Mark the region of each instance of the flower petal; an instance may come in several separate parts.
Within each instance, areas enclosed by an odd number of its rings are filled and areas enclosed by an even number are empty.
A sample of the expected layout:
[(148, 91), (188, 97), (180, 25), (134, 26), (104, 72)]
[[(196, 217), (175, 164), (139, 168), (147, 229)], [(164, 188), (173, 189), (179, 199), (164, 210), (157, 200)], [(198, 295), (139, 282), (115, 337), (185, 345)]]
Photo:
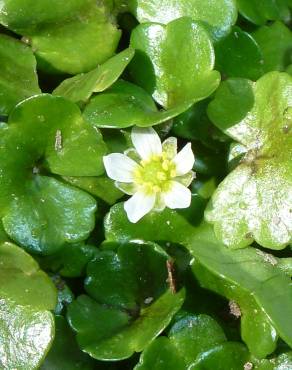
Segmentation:
[(168, 159), (172, 159), (176, 156), (177, 152), (177, 138), (173, 137), (168, 137), (162, 144), (162, 148), (164, 153), (166, 153)]
[(161, 194), (157, 194), (156, 201), (155, 200), (154, 210), (159, 212), (163, 211), (166, 207), (166, 206), (163, 195)]
[(190, 206), (191, 202), (191, 192), (188, 188), (181, 184), (175, 181), (171, 181), (171, 189), (166, 193), (164, 193), (164, 200), (167, 207), (172, 209), (181, 208), (186, 208)]
[(137, 192), (137, 188), (135, 184), (133, 183), (127, 183), (116, 181), (115, 182), (115, 186), (124, 193), (130, 195), (132, 195), (136, 193)]
[(135, 161), (123, 154), (117, 153), (113, 153), (103, 157), (104, 164), (108, 177), (114, 180), (122, 182), (129, 183), (133, 182), (133, 173), (139, 166)]
[(195, 172), (191, 171), (190, 171), (184, 175), (176, 177), (174, 180), (175, 181), (176, 181), (187, 187), (191, 184), (193, 180), (196, 176)]
[(136, 192), (130, 199), (124, 203), (124, 208), (130, 221), (130, 222), (135, 223), (141, 219), (141, 218), (152, 210), (154, 206), (156, 197), (153, 193), (153, 195), (145, 195), (147, 194), (140, 192)]
[(173, 160), (176, 166), (176, 172), (177, 176), (181, 176), (186, 174), (187, 173), (192, 170), (195, 160), (195, 158), (191, 147), (191, 143), (187, 143), (184, 147), (175, 157)]
[(147, 128), (133, 127), (131, 134), (131, 138), (134, 146), (142, 159), (146, 160), (153, 155), (160, 155), (162, 152), (162, 148), (161, 141), (158, 135), (155, 130), (151, 127)]

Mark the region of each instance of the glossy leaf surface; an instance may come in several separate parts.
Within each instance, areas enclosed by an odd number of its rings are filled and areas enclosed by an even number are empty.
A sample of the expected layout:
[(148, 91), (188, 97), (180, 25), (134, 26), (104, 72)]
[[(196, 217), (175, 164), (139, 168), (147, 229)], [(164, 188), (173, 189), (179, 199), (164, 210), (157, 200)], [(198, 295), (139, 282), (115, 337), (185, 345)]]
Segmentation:
[[(167, 326), (173, 316), (183, 303), (184, 295), (183, 290), (174, 295), (167, 287), (167, 273), (166, 262), (169, 256), (158, 246), (150, 243), (146, 244), (141, 242), (118, 245), (113, 249), (105, 249), (88, 266), (85, 288), (90, 296), (81, 295), (70, 305), (68, 316), (70, 324), (77, 333), (77, 340), (82, 349), (93, 357), (100, 360), (114, 360), (128, 358), (135, 352), (140, 352)], [(89, 323), (87, 319), (89, 313), (93, 320)]]
[(36, 61), (32, 51), (29, 47), (11, 37), (1, 34), (0, 37), (0, 58), (1, 70), (0, 93), (0, 115), (8, 115), (13, 107), (22, 100), (36, 94), (40, 93), (36, 71)]
[(55, 309), (56, 301), (56, 291), (53, 284), (46, 274), (39, 269), (38, 265), (31, 256), (15, 245), (9, 243), (5, 243), (0, 246), (0, 258), (1, 262), (0, 281), (0, 319), (0, 350), (1, 366), (5, 369), (20, 368), (25, 369), (37, 369), (49, 349), (54, 336), (54, 322), (53, 317), (49, 310)]
[(165, 108), (171, 108), (183, 103), (190, 102), (195, 102), (207, 97), (215, 90), (218, 85), (220, 77), (217, 71), (213, 71), (214, 63), (214, 51), (210, 38), (207, 33), (201, 25), (195, 22), (190, 18), (185, 17), (173, 21), (165, 25), (145, 23), (139, 26), (131, 33), (131, 46), (136, 49), (136, 54), (130, 66), (131, 73), (135, 81), (142, 87), (151, 94), (156, 101)]
[[(233, 89), (236, 85), (236, 81), (225, 82), (217, 94), (215, 100), (209, 105), (209, 115), (215, 124), (231, 137), (241, 144), (246, 147), (246, 153), (235, 170), (231, 172), (219, 186), (212, 198), (210, 205), (206, 212), (206, 219), (214, 225), (217, 237), (230, 247), (239, 247), (249, 245), (254, 240), (264, 247), (275, 249), (282, 249), (291, 241), (292, 231), (292, 215), (291, 211), (292, 193), (291, 163), (292, 149), (291, 122), (292, 98), (291, 99), (292, 78), (284, 73), (272, 72), (259, 79), (256, 84), (244, 83), (245, 89)], [(247, 106), (241, 105), (240, 111), (235, 113), (238, 118), (228, 114), (235, 110), (228, 105), (231, 100), (239, 101), (243, 92)]]
[(95, 69), (85, 74), (80, 74), (65, 80), (54, 90), (53, 94), (55, 95), (62, 96), (74, 102), (86, 102), (93, 93), (101, 92), (105, 90), (113, 84), (117, 80), (133, 57), (134, 55), (134, 49), (128, 48), (108, 60), (103, 64)]
[(258, 304), (265, 312), (281, 337), (291, 346), (292, 338), (290, 328), (292, 324), (288, 321), (292, 318), (292, 308), (291, 299), (292, 291), (290, 281), (290, 277), (274, 264), (272, 264), (254, 248), (249, 248), (234, 250), (229, 249), (216, 239), (210, 225), (203, 224), (199, 227), (193, 227), (185, 218), (174, 211), (167, 210), (160, 213), (153, 213), (148, 215), (136, 225), (132, 226), (128, 220), (121, 204), (113, 206), (106, 220), (105, 225), (106, 235), (109, 240), (126, 240), (137, 238), (148, 240), (166, 240), (185, 245), (196, 259), (211, 272), (229, 282), (239, 286), (253, 296)]
[(150, 22), (154, 22), (166, 24), (180, 17), (189, 17), (196, 21), (201, 21), (211, 33), (214, 40), (219, 39), (230, 31), (231, 26), (235, 23), (237, 16), (237, 11), (235, 2), (232, 0), (213, 0), (206, 2), (198, 0), (184, 0), (180, 1), (170, 0), (164, 0), (160, 1), (156, 0), (129, 0), (129, 8), (138, 19), (140, 23)]
[(121, 80), (116, 83), (109, 89), (105, 93), (97, 95), (91, 99), (89, 103), (85, 108), (83, 115), (85, 120), (93, 125), (93, 126), (103, 128), (124, 128), (136, 125), (140, 127), (146, 127), (156, 125), (164, 122), (173, 118), (186, 110), (192, 103), (188, 102), (166, 110), (165, 111), (161, 110), (159, 111), (151, 97), (145, 90), (131, 83)]

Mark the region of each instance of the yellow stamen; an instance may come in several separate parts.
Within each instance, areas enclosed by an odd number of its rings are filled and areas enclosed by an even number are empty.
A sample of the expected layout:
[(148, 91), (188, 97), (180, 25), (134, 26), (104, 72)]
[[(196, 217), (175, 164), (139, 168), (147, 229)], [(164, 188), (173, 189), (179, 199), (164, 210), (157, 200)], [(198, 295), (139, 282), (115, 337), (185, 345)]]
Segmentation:
[(168, 161), (170, 160), (165, 160), (162, 162), (162, 166), (163, 170), (168, 171), (170, 162)]
[(170, 171), (170, 174), (171, 178), (177, 177), (176, 176), (176, 169), (175, 171), (174, 169)]
[(165, 181), (167, 178), (166, 174), (163, 172), (158, 172), (157, 175), (157, 179), (161, 181)]

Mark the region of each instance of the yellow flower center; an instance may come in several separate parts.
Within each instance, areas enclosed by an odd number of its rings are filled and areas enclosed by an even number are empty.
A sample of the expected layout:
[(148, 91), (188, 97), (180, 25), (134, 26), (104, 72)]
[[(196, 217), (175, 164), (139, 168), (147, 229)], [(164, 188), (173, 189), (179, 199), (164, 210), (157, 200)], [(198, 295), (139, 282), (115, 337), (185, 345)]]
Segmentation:
[(140, 164), (141, 166), (135, 171), (134, 176), (134, 180), (136, 184), (142, 187), (145, 192), (150, 194), (164, 192), (168, 191), (170, 187), (170, 182), (176, 175), (176, 166), (172, 161), (168, 159), (166, 153), (162, 153), (162, 155), (154, 155), (147, 160), (142, 160)]

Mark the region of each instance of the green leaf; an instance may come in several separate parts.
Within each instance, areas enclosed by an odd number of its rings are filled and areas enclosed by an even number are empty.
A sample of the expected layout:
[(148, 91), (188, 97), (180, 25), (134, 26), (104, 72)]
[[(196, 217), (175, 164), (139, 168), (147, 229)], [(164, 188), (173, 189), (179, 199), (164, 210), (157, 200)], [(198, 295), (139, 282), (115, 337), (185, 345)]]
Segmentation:
[(109, 11), (106, 1), (102, 1), (97, 4), (95, 0), (69, 0), (65, 6), (58, 1), (54, 0), (53, 2), (46, 0), (37, 4), (33, 1), (13, 0), (5, 0), (1, 7), (0, 22), (5, 26), (12, 30), (25, 36), (26, 41), (30, 43), (34, 49), (39, 62), (39, 67), (48, 72), (57, 72), (75, 74), (89, 71), (105, 61), (114, 54), (116, 48), (121, 34), (114, 23), (113, 19), (110, 18)]
[(202, 353), (201, 357), (198, 358), (196, 362), (191, 368), (191, 370), (212, 370), (216, 368), (216, 370), (237, 369), (244, 369), (244, 366), (248, 361), (250, 357), (249, 353), (246, 348), (242, 343), (232, 342), (226, 342), (213, 348), (207, 353)]
[[(247, 345), (251, 353), (258, 358), (264, 358), (273, 352), (276, 348), (278, 336), (276, 330), (271, 324), (270, 319), (257, 303), (252, 295), (244, 289), (239, 284), (230, 283), (225, 277), (221, 277), (216, 274), (214, 274), (207, 268), (197, 261), (195, 260), (192, 264), (192, 269), (201, 286), (217, 293), (227, 298), (237, 306), (239, 310), (239, 314), (241, 318), (241, 335), (243, 340)], [(270, 255), (270, 260), (275, 263), (279, 262)], [(268, 261), (268, 255), (263, 254), (263, 256)]]
[(232, 25), (236, 22), (237, 16), (237, 11), (235, 2), (232, 0), (213, 0), (206, 2), (198, 0), (184, 0), (180, 1), (170, 0), (164, 0), (160, 1), (156, 0), (129, 0), (129, 7), (132, 13), (136, 16), (140, 23), (151, 22), (166, 24), (178, 18), (187, 16), (196, 21), (201, 21), (211, 33), (214, 40), (218, 40), (228, 34)]
[(217, 241), (208, 225), (204, 225), (200, 230), (189, 245), (189, 249), (198, 259), (200, 263), (212, 273), (222, 278), (233, 285), (239, 286), (253, 296), (258, 304), (266, 314), (281, 337), (291, 346), (292, 338), (290, 329), (292, 317), (292, 307), (291, 303), (292, 289), (290, 282), (290, 278), (278, 268), (276, 262), (271, 262), (271, 260), (254, 248), (248, 248), (231, 251)]
[(214, 346), (226, 341), (225, 334), (217, 322), (209, 316), (202, 314), (203, 315), (193, 316), (189, 315), (176, 322), (170, 330), (168, 335), (170, 340), (174, 345), (175, 349), (182, 355), (185, 360), (187, 365), (191, 365), (199, 354), (203, 352), (206, 352)]
[(52, 314), (48, 311), (55, 307), (57, 298), (55, 288), (51, 281), (45, 273), (40, 270), (36, 262), (20, 248), (10, 243), (5, 243), (0, 246), (0, 258), (1, 262), (0, 279), (0, 341), (1, 367), (4, 369), (37, 369), (44, 358), (50, 346), (54, 336), (54, 322)]
[(2, 220), (0, 223), (0, 243), (2, 243), (8, 241), (9, 241), (9, 239), (3, 227)]
[(134, 56), (134, 49), (128, 48), (106, 61), (104, 64), (85, 74), (80, 74), (65, 80), (54, 90), (53, 94), (56, 95), (62, 96), (74, 102), (86, 102), (93, 93), (102, 92), (112, 85), (119, 77)]
[(189, 315), (176, 322), (171, 328), (168, 337), (159, 337), (147, 347), (141, 356), (139, 363), (134, 370), (146, 370), (150, 369), (154, 370), (175, 369), (185, 370), (189, 369), (196, 359), (202, 353), (209, 352), (211, 348), (226, 341), (226, 338), (223, 331), (216, 321), (209, 316), (205, 315), (201, 315), (195, 316)]
[(207, 33), (201, 25), (193, 21), (189, 18), (185, 17), (172, 21), (166, 25), (156, 24), (143, 24), (138, 26), (131, 34), (131, 46), (136, 49), (136, 54), (129, 66), (132, 75), (137, 84), (138, 84), (151, 94), (156, 101), (165, 108), (172, 108), (180, 104), (188, 102), (194, 103), (207, 97), (217, 88), (220, 78), (218, 72), (213, 70), (215, 60), (213, 47), (210, 39)]
[[(106, 147), (98, 130), (93, 128), (83, 120), (79, 108), (74, 104), (61, 97), (57, 97), (47, 94), (43, 94), (31, 98), (23, 102), (16, 107), (11, 114), (8, 121), (9, 127), (8, 132), (11, 136), (6, 140), (14, 141), (14, 145), (20, 151), (30, 151), (31, 155), (35, 156), (34, 161), (37, 162), (45, 159), (45, 163), (53, 173), (66, 176), (94, 176), (103, 174), (104, 170), (102, 158), (106, 153)], [(15, 153), (11, 159), (16, 162)]]
[(224, 75), (228, 77), (237, 77), (248, 78), (252, 80), (256, 80), (263, 75), (263, 58), (262, 51), (253, 37), (248, 33), (242, 30), (238, 27), (234, 27), (229, 35), (218, 43), (217, 44), (215, 49), (216, 53), (216, 68)]
[(55, 308), (56, 302), (56, 291), (53, 284), (45, 273), (39, 269), (38, 265), (33, 258), (20, 248), (10, 243), (5, 243), (0, 246), (1, 265), (0, 278), (0, 295), (1, 299), (10, 300), (17, 305), (30, 306), (36, 310), (51, 310)]
[[(85, 288), (90, 296), (81, 296), (69, 306), (68, 316), (70, 324), (77, 333), (77, 339), (82, 350), (88, 353), (93, 357), (100, 360), (114, 360), (128, 358), (135, 352), (140, 352), (168, 325), (171, 319), (181, 306), (184, 299), (184, 290), (175, 294), (170, 291), (166, 282), (168, 275), (166, 263), (168, 256), (159, 246), (152, 243), (133, 242), (104, 248), (94, 261), (88, 265), (88, 276), (85, 282)], [(90, 324), (87, 317), (91, 317)]]
[(183, 113), (174, 118), (173, 125), (170, 132), (175, 134), (174, 135), (185, 139), (192, 140), (200, 141), (206, 147), (212, 149), (218, 150), (226, 140), (231, 140), (226, 136), (216, 127), (211, 122), (207, 115), (206, 109), (209, 103), (209, 98), (193, 105)]
[(120, 80), (104, 93), (97, 95), (91, 99), (89, 103), (85, 108), (83, 115), (85, 120), (93, 125), (93, 126), (103, 128), (124, 128), (136, 125), (142, 127), (146, 127), (156, 125), (167, 121), (185, 111), (192, 103), (190, 102), (183, 103), (165, 111), (159, 111), (151, 97), (141, 88), (128, 82)]
[(116, 204), (111, 210), (105, 221), (106, 239), (111, 240), (118, 240), (123, 241), (133, 239), (140, 239), (156, 241), (157, 239), (184, 245), (199, 262), (203, 266), (218, 277), (222, 278), (233, 285), (237, 285), (254, 297), (255, 301), (267, 315), (280, 336), (291, 346), (292, 342), (291, 328), (292, 324), (292, 287), (290, 283), (290, 276), (272, 263), (255, 248), (249, 248), (234, 250), (230, 250), (215, 238), (211, 226), (203, 224), (199, 227), (194, 227), (182, 216), (177, 212), (168, 210), (149, 214), (134, 226), (128, 221), (121, 204)]
[(75, 338), (66, 321), (62, 316), (55, 316), (56, 324), (56, 336), (52, 346), (44, 362), (40, 368), (40, 370), (91, 370), (95, 369), (95, 365), (93, 360), (88, 356), (80, 351)]
[(43, 257), (40, 262), (43, 268), (48, 269), (54, 272), (58, 272), (61, 276), (68, 277), (77, 277), (85, 275), (85, 272), (87, 264), (90, 261), (98, 254), (98, 250), (96, 247), (82, 243), (76, 244), (66, 244), (62, 247), (60, 251), (55, 254), (48, 256)]
[(36, 2), (33, 0), (3, 0), (0, 15), (0, 22), (5, 26), (20, 34), (30, 31), (31, 32), (35, 31), (38, 27), (40, 23), (49, 23), (61, 21), (68, 17), (68, 18), (75, 17), (82, 9), (85, 5), (88, 6), (91, 1), (89, 0), (70, 0), (63, 4), (62, 4), (57, 0), (42, 0), (42, 2)]
[(271, 20), (289, 20), (290, 16), (290, 12), (286, 1), (280, 0), (262, 0), (258, 1), (250, 0), (237, 0), (238, 9), (240, 14), (248, 20), (253, 23), (257, 25), (262, 25)]
[(0, 92), (0, 115), (8, 115), (12, 109), (18, 103), (24, 99), (36, 94), (40, 93), (36, 71), (36, 61), (31, 49), (19, 41), (13, 38), (3, 34), (0, 34), (0, 59), (1, 69)]
[[(101, 139), (101, 135), (83, 121), (78, 108), (72, 103), (62, 98), (48, 95), (40, 95), (29, 99), (18, 105), (9, 117), (9, 124), (0, 127), (0, 168), (1, 172), (0, 183), (0, 213), (6, 233), (14, 240), (24, 247), (34, 252), (48, 254), (53, 253), (57, 250), (66, 242), (73, 243), (86, 239), (95, 225), (94, 215), (97, 206), (95, 200), (88, 194), (56, 180), (39, 174), (44, 171), (43, 166), (48, 162), (51, 169), (55, 172), (77, 175), (98, 173), (103, 170), (102, 159), (105, 145)], [(56, 144), (56, 135), (57, 131), (62, 139)]]
[[(210, 118), (221, 130), (225, 132), (236, 123), (244, 119), (253, 107), (255, 99), (252, 81), (238, 78), (231, 78), (221, 83), (221, 84), (217, 92), (216, 90), (215, 99), (209, 105), (208, 110), (208, 114)], [(224, 100), (224, 104), (220, 104), (223, 102)]]
[(62, 177), (65, 181), (81, 189), (86, 191), (92, 195), (96, 197), (101, 199), (107, 203), (111, 205), (115, 203), (119, 199), (125, 195), (119, 190), (115, 187), (114, 181), (105, 176), (100, 176), (98, 177)]
[[(235, 170), (231, 172), (219, 186), (213, 196), (205, 215), (207, 220), (214, 224), (216, 236), (230, 247), (242, 247), (250, 244), (255, 240), (262, 246), (273, 249), (282, 249), (291, 241), (292, 231), (292, 214), (291, 210), (292, 194), (291, 160), (292, 152), (292, 137), (290, 132), (292, 127), (292, 101), (290, 92), (292, 87), (292, 79), (287, 73), (270, 72), (253, 84), (247, 83), (243, 85), (248, 88), (248, 95), (252, 90), (254, 97), (254, 104), (248, 109), (241, 109), (240, 114), (232, 115), (229, 113), (235, 110), (235, 106), (229, 105), (230, 101), (239, 100), (244, 90), (240, 89), (238, 97), (234, 88), (232, 91), (225, 87), (219, 89), (214, 101), (209, 105), (209, 114), (214, 123), (227, 134), (238, 142), (246, 147), (246, 153)], [(246, 97), (244, 101), (250, 105), (251, 99)], [(233, 88), (237, 83), (233, 81)]]
[(255, 361), (256, 365), (256, 370), (283, 370), (290, 369), (292, 366), (292, 352), (286, 352), (288, 353), (283, 353), (278, 356), (268, 359), (263, 360), (259, 362)]
[(257, 29), (252, 35), (260, 47), (263, 54), (263, 68), (264, 72), (268, 72), (276, 70), (280, 71), (284, 71), (289, 64), (291, 64), (292, 55), (291, 48), (292, 38), (292, 34), (291, 30), (282, 23), (278, 21), (268, 26), (263, 26)]
[(149, 345), (143, 352), (140, 358), (139, 363), (135, 366), (134, 370), (166, 370), (186, 370), (186, 364), (182, 356), (176, 350), (174, 346), (167, 337), (160, 336)]
[(27, 183), (24, 189), (18, 189), (17, 196), (7, 207), (5, 215), (2, 219), (5, 230), (10, 237), (25, 248), (35, 253), (48, 254), (52, 254), (62, 247), (66, 243), (75, 243), (86, 239), (89, 235), (95, 224), (94, 214), (96, 209), (96, 204), (93, 198), (84, 192), (64, 184), (52, 178), (41, 176), (35, 176), (32, 180)]

